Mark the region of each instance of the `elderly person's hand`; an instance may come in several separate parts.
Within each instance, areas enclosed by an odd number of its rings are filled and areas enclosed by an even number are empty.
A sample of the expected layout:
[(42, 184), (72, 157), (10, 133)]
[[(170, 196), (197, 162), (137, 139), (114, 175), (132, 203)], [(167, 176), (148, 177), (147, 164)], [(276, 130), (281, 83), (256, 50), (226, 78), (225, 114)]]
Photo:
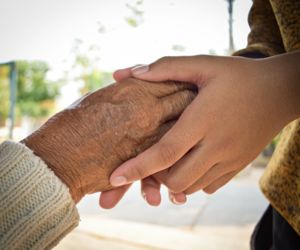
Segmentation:
[(83, 97), (66, 109), (49, 119), (42, 127), (22, 141), (40, 157), (69, 188), (74, 201), (77, 202), (86, 194), (110, 189), (109, 177), (114, 169), (123, 162), (137, 155), (159, 140), (164, 133), (168, 130), (195, 96), (195, 90), (191, 85), (176, 83), (161, 83), (161, 84), (146, 82), (134, 79), (127, 79), (121, 83), (117, 83), (87, 95)]

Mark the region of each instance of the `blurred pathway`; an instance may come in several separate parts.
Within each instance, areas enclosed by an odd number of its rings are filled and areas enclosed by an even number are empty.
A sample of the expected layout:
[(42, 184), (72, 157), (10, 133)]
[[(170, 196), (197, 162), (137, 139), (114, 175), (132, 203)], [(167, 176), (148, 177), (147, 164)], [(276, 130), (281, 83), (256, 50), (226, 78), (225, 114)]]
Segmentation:
[(167, 192), (163, 189), (163, 201), (160, 207), (151, 207), (147, 205), (140, 195), (139, 185), (134, 185), (117, 207), (111, 210), (103, 210), (98, 207), (98, 195), (92, 195), (85, 198), (78, 207), (81, 215), (81, 222), (79, 227), (65, 239), (60, 244), (57, 250), (90, 249), (157, 249), (183, 250), (204, 249), (240, 250), (249, 249), (249, 240), (253, 227), (268, 204), (259, 190), (257, 182), (263, 170), (262, 168), (248, 168), (226, 186), (211, 196), (199, 193), (189, 197), (187, 204), (180, 206), (173, 205), (167, 199)]

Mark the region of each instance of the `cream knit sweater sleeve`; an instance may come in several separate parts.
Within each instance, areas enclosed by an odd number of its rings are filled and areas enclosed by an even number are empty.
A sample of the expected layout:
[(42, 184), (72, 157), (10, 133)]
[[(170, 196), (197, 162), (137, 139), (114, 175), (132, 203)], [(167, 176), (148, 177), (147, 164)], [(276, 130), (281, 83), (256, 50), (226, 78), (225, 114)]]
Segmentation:
[(7, 141), (0, 145), (0, 249), (10, 250), (25, 249), (50, 249), (56, 245), (65, 235), (78, 225), (79, 217), (77, 210), (68, 189), (44, 162), (38, 157), (34, 155), (32, 151), (23, 144)]

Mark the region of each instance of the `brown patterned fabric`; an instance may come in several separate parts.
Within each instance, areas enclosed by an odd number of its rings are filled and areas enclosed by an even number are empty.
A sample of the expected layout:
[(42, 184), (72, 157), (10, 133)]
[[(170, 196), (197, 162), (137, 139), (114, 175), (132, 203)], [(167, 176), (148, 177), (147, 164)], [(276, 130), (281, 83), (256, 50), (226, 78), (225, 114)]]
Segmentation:
[(300, 49), (300, 0), (270, 0), (274, 13), (281, 35), (286, 52), (294, 51)]
[[(300, 118), (289, 124), (283, 131), (273, 156), (267, 167), (265, 172), (260, 181), (261, 189), (272, 205), (289, 223), (300, 236)], [(292, 51), (300, 50), (300, 0), (254, 0), (253, 5), (249, 14), (249, 23), (251, 31), (248, 37), (248, 47), (233, 54), (235, 55), (245, 55), (250, 52), (258, 52), (264, 55), (269, 56)], [(299, 71), (300, 69), (300, 61), (299, 63)]]
[(251, 30), (248, 36), (248, 46), (244, 49), (233, 54), (235, 55), (239, 55), (250, 52), (259, 52), (267, 56), (279, 54), (285, 52), (279, 28), (275, 18), (274, 13), (270, 4), (269, 0), (254, 0), (248, 16), (248, 22)]

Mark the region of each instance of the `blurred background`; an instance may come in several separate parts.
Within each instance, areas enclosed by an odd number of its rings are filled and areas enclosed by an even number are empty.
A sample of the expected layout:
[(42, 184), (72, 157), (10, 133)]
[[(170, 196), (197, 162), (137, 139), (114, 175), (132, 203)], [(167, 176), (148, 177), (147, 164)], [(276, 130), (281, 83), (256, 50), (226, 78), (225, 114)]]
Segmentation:
[[(52, 115), (70, 104), (84, 93), (103, 87), (113, 82), (112, 72), (117, 69), (141, 63), (148, 63), (167, 55), (191, 55), (200, 54), (227, 55), (246, 46), (248, 30), (247, 17), (251, 4), (251, 0), (162, 0), (158, 1), (142, 0), (46, 0), (6, 1), (2, 0), (0, 22), (1, 37), (0, 44), (0, 142), (7, 139), (20, 140), (37, 128)], [(179, 207), (168, 202), (167, 191), (163, 189), (163, 203), (159, 208), (149, 207), (141, 198), (138, 184), (135, 184), (117, 207), (109, 211), (98, 208), (98, 194), (86, 197), (79, 205), (82, 220), (80, 226), (60, 243), (57, 249), (237, 249), (249, 249), (249, 239), (252, 230), (267, 204), (259, 190), (257, 182), (276, 144), (275, 139), (255, 161), (229, 184), (212, 196), (199, 193), (189, 197), (187, 204)]]

